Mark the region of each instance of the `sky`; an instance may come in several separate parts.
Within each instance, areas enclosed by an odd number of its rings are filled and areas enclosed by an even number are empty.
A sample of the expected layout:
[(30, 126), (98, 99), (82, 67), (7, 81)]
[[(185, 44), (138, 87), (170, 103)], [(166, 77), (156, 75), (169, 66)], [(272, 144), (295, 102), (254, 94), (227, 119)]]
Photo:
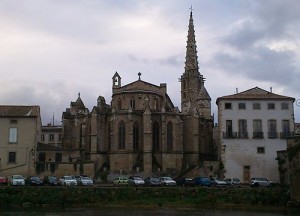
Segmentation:
[(239, 92), (258, 86), (274, 93), (295, 98), (295, 121), (300, 123), (300, 4), (298, 0), (185, 0), (0, 0), (0, 105), (40, 105), (43, 126), (54, 121), (55, 124), (61, 124), (62, 113), (70, 106), (70, 101), (76, 101), (79, 92), (86, 107), (91, 111), (96, 104), (99, 95), (104, 96), (108, 105), (111, 101), (112, 91), (112, 78), (116, 70), (121, 77), (123, 85), (136, 81), (140, 71), (142, 80), (159, 86), (161, 82), (167, 84), (167, 91), (174, 105), (180, 107), (180, 84), (179, 79), (184, 72), (184, 68), (189, 17), (192, 5), (200, 72), (206, 79), (205, 86), (211, 97), (212, 111), (217, 123), (217, 113), (216, 98), (235, 93), (237, 88)]

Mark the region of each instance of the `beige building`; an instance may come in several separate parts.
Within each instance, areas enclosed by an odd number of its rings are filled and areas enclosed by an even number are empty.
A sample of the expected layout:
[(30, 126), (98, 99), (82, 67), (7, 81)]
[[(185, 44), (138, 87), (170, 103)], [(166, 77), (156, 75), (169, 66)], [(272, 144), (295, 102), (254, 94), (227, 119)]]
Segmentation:
[(40, 140), (41, 132), (40, 106), (0, 106), (0, 176), (10, 176), (14, 174), (20, 174), (26, 176), (35, 174), (35, 169), (36, 151), (37, 145)]
[(41, 142), (45, 144), (53, 145), (55, 146), (62, 147), (62, 126), (60, 125), (55, 125), (49, 124), (45, 126), (42, 126)]

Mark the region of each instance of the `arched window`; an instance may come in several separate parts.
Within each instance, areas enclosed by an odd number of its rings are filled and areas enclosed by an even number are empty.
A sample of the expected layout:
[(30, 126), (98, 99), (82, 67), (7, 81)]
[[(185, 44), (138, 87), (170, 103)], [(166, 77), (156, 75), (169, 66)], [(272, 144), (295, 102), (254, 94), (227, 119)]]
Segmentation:
[(173, 127), (172, 122), (168, 122), (167, 127), (167, 150), (173, 150)]
[(135, 122), (133, 128), (133, 149), (138, 149), (139, 147), (139, 127), (138, 122)]
[(158, 111), (159, 109), (159, 105), (158, 98), (155, 98), (154, 101), (154, 110)]
[(156, 122), (154, 122), (152, 126), (152, 138), (153, 150), (159, 150), (159, 124)]
[(123, 109), (122, 108), (122, 102), (120, 98), (119, 97), (117, 104), (118, 111), (119, 110)]
[(118, 131), (118, 139), (119, 149), (125, 149), (125, 125), (123, 121), (122, 120), (119, 124)]
[(131, 98), (130, 103), (130, 107), (133, 109), (135, 109), (135, 99), (133, 98)]

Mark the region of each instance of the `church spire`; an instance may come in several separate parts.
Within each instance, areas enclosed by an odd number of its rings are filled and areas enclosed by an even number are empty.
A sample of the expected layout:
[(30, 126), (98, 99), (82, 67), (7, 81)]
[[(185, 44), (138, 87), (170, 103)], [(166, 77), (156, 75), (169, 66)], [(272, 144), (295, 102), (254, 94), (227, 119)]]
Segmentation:
[(205, 80), (199, 71), (197, 51), (197, 47), (195, 38), (195, 34), (193, 18), (193, 10), (191, 6), (188, 30), (187, 43), (186, 49), (185, 68), (184, 72), (181, 77), (180, 82), (181, 80), (181, 111), (186, 114), (190, 113), (189, 114), (197, 112), (202, 114), (205, 113), (206, 117), (210, 115), (210, 97), (204, 86), (204, 80)]
[(187, 41), (186, 52), (185, 71), (185, 73), (199, 73), (197, 54), (197, 49), (195, 37), (195, 33), (193, 20), (192, 7), (189, 9), (191, 9), (189, 22), (188, 31)]

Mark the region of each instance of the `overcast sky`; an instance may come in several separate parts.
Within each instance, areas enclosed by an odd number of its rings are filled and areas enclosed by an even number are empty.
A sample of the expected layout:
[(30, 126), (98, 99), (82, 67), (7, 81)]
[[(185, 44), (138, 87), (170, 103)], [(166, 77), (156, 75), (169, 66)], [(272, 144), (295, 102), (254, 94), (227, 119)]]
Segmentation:
[[(205, 85), (212, 99), (212, 112), (217, 116), (216, 98), (234, 93), (236, 89), (240, 92), (256, 86), (268, 90), (272, 87), (274, 93), (300, 99), (300, 0), (150, 0), (32, 0), (0, 0), (0, 105), (40, 105), (43, 124), (51, 122), (54, 113), (56, 124), (60, 124), (62, 112), (69, 108), (71, 101), (76, 101), (79, 92), (87, 108), (91, 111), (99, 95), (104, 96), (109, 105), (112, 93), (112, 77), (117, 70), (122, 78), (122, 85), (137, 81), (139, 72), (143, 73), (140, 79), (154, 84), (167, 83), (167, 91), (175, 106), (180, 107), (180, 84), (178, 80), (184, 71), (186, 45), (190, 8), (192, 4), (200, 72), (206, 79)], [(295, 120), (300, 123), (300, 107), (295, 104)]]

